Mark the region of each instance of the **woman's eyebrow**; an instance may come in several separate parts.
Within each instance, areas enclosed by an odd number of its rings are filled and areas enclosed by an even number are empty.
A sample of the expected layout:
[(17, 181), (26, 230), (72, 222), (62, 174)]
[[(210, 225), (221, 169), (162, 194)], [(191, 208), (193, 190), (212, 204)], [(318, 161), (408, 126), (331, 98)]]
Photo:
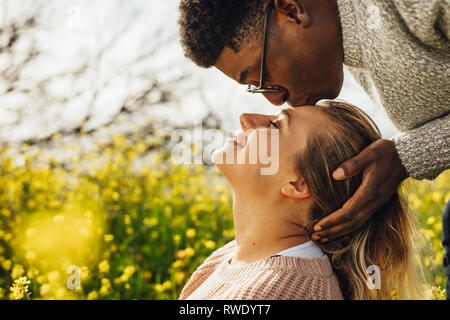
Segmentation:
[(283, 109), (282, 111), (281, 109), (281, 114), (283, 114), (287, 116), (288, 120), (288, 127), (290, 124), (291, 116), (288, 110), (289, 109)]

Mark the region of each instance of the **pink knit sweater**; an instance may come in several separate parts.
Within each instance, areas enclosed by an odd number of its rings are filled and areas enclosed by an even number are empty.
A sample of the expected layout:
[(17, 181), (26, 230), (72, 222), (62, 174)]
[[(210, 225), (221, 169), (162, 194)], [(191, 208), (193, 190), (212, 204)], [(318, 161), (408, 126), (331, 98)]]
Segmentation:
[(303, 258), (287, 256), (282, 256), (267, 258), (242, 266), (235, 266), (228, 264), (233, 255), (236, 244), (234, 240), (212, 253), (195, 271), (181, 293), (179, 299), (200, 300), (206, 299), (219, 300), (310, 300), (328, 299), (337, 300), (343, 299), (338, 282), (327, 256), (320, 258)]

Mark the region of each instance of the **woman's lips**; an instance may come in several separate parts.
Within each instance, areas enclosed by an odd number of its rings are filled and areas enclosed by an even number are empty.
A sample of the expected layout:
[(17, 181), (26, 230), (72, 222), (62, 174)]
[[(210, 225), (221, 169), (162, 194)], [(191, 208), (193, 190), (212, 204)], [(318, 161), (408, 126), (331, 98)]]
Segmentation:
[(237, 130), (234, 135), (234, 137), (227, 140), (228, 143), (233, 143), (240, 148), (244, 148), (245, 144), (245, 140), (243, 132), (241, 130)]

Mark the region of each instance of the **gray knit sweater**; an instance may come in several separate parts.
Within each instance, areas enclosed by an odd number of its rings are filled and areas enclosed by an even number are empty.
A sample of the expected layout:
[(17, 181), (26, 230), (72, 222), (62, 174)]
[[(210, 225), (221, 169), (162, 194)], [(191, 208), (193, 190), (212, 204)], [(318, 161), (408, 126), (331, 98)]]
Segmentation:
[(344, 63), (373, 100), (384, 107), (391, 120), (401, 133), (393, 138), (401, 160), (411, 177), (418, 179), (433, 179), (445, 170), (450, 168), (450, 6), (450, 0), (337, 0), (342, 25), (344, 56)]

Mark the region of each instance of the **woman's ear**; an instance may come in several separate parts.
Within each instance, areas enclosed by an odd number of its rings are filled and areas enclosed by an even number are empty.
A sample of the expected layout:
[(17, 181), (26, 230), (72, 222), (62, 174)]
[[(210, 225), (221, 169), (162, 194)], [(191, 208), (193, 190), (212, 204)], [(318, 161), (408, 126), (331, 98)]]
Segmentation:
[(302, 179), (295, 181), (291, 181), (283, 185), (281, 189), (281, 193), (286, 196), (293, 199), (306, 199), (310, 197), (309, 189), (303, 179)]
[(295, 22), (295, 23), (304, 27), (308, 27), (310, 23), (310, 17), (303, 0), (275, 0), (274, 4), (278, 14), (280, 14), (288, 19), (288, 21)]

